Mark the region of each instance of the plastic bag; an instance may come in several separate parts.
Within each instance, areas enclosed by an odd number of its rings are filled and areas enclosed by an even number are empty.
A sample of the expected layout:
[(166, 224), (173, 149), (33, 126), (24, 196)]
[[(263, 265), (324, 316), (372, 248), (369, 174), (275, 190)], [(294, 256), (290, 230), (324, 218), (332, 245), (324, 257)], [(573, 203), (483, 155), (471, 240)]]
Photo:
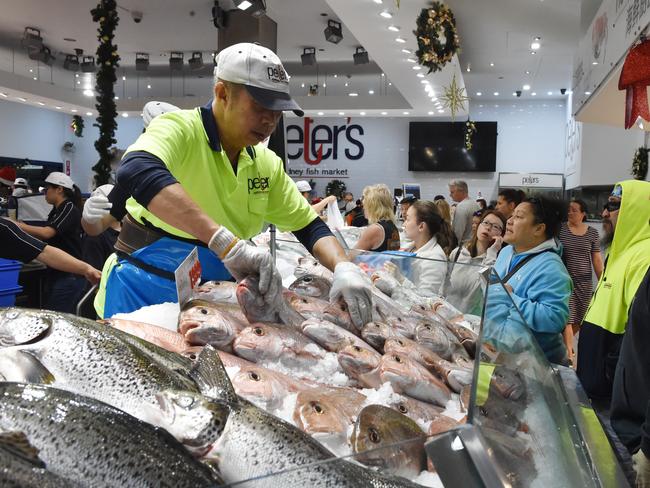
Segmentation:
[(327, 218), (327, 225), (333, 230), (341, 230), (344, 226), (344, 222), (336, 201), (328, 203), (326, 210)]

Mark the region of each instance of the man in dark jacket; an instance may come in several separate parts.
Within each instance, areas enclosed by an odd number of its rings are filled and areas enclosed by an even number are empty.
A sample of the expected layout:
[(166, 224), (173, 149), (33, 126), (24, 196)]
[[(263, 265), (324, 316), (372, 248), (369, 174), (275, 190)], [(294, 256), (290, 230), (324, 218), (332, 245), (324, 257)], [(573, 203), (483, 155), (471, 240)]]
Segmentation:
[(634, 297), (629, 313), (628, 321), (615, 374), (611, 407), (611, 423), (619, 438), (627, 448), (631, 454), (636, 453), (633, 457), (637, 474), (637, 487), (650, 487), (650, 357), (647, 351), (650, 340), (650, 270), (648, 270)]

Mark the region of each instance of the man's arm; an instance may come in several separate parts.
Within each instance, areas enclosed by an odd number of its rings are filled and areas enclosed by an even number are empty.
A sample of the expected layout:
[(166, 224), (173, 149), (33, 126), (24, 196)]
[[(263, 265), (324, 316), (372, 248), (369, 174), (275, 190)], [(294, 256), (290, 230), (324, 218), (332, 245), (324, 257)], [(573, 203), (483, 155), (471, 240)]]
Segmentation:
[(42, 227), (38, 226), (29, 225), (19, 221), (16, 221), (16, 223), (20, 229), (32, 236), (42, 240), (46, 241), (52, 238), (56, 235), (56, 231), (53, 227), (47, 226)]
[(601, 275), (603, 271), (603, 265), (602, 256), (600, 251), (597, 251), (592, 253), (592, 260), (594, 271), (596, 275), (598, 280), (599, 280)]
[(313, 247), (313, 254), (322, 265), (333, 271), (337, 264), (341, 262), (349, 261), (349, 260), (344, 250), (337, 240), (334, 236), (327, 236), (318, 240)]

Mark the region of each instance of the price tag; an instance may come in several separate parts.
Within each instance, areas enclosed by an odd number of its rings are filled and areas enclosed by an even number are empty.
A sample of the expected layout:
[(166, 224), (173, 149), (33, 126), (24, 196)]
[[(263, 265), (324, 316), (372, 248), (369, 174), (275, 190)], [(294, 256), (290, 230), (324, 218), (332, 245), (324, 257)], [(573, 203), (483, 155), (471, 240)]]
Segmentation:
[(189, 300), (195, 287), (199, 284), (202, 272), (200, 263), (198, 259), (198, 251), (195, 246), (185, 259), (174, 272), (175, 276), (179, 306), (182, 308)]

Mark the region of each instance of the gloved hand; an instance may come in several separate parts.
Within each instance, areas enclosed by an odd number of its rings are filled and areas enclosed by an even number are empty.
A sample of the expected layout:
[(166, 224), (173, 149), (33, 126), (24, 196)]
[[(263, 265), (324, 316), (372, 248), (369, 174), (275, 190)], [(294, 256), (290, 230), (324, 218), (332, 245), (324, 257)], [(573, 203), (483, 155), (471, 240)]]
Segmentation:
[(352, 321), (357, 328), (361, 329), (364, 325), (372, 320), (372, 298), (371, 283), (369, 277), (357, 266), (350, 262), (340, 262), (335, 267), (332, 286), (330, 292), (330, 300), (335, 301), (341, 296), (348, 306)]
[(399, 283), (403, 283), (405, 278), (404, 276), (399, 269), (394, 263), (390, 261), (387, 261), (383, 263), (383, 269), (387, 272), (391, 274)]
[(282, 290), (282, 279), (280, 273), (274, 265), (271, 254), (267, 251), (250, 245), (234, 236), (229, 230), (222, 226), (215, 233), (211, 238), (208, 246), (221, 260), (226, 268), (237, 281), (241, 280), (251, 274), (260, 276), (259, 289), (266, 303), (274, 305), (281, 296)]
[(104, 216), (108, 214), (110, 209), (112, 206), (107, 197), (102, 195), (97, 195), (89, 197), (86, 201), (83, 208), (82, 217), (88, 224), (95, 224), (101, 221)]
[(640, 448), (639, 450), (633, 457), (634, 467), (637, 476), (636, 481), (636, 488), (650, 488), (650, 460), (646, 456)]

